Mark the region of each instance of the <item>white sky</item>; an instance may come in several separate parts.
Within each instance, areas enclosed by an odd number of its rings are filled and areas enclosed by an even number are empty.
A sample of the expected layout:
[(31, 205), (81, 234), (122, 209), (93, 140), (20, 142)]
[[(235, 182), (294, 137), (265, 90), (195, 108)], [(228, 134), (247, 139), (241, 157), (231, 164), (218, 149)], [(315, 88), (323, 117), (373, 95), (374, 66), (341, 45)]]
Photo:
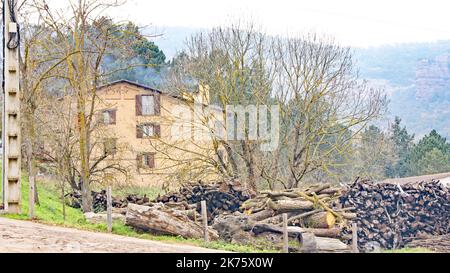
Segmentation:
[(312, 30), (322, 33), (332, 35), (343, 45), (358, 46), (362, 47), (407, 42), (420, 42), (450, 39), (450, 1), (446, 0), (318, 0), (174, 0), (128, 0), (128, 3), (117, 10), (111, 12), (111, 14), (122, 19), (130, 19), (140, 25), (197, 27), (208, 28), (234, 21), (238, 18), (251, 18), (271, 34), (294, 34)]

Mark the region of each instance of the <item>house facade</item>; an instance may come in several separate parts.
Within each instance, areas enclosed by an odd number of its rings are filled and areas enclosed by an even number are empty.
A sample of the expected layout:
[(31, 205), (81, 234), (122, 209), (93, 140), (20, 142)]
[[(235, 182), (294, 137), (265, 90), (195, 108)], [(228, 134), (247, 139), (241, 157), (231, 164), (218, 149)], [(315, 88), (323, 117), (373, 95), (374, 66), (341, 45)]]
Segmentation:
[[(166, 93), (143, 85), (123, 80), (106, 85), (98, 88), (98, 102), (96, 108), (96, 118), (101, 125), (101, 131), (94, 136), (94, 141), (103, 143), (103, 149), (97, 151), (98, 155), (107, 153), (111, 155), (103, 164), (109, 164), (113, 161), (122, 167), (127, 169), (127, 176), (120, 172), (114, 172), (105, 175), (104, 180), (113, 180), (117, 183), (125, 182), (132, 184), (148, 186), (159, 186), (172, 183), (170, 180), (189, 179), (189, 175), (194, 172), (206, 174), (208, 178), (215, 179), (214, 175), (209, 175), (210, 170), (208, 160), (218, 153), (217, 149), (210, 140), (194, 141), (190, 133), (199, 128), (193, 121), (193, 116), (186, 113), (192, 113), (195, 105), (203, 107), (209, 104), (209, 93), (206, 88), (202, 88), (196, 93), (188, 97)], [(182, 133), (186, 136), (174, 136)], [(185, 118), (179, 113), (185, 113)]]

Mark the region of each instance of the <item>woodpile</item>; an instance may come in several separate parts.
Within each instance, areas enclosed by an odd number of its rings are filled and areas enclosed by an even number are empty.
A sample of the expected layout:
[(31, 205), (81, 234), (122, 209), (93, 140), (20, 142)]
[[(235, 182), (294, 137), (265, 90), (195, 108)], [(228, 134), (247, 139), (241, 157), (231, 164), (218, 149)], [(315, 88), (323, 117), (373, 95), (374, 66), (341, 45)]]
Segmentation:
[[(152, 206), (143, 206), (129, 203), (128, 206), (126, 216), (126, 224), (139, 230), (156, 234), (181, 236), (185, 238), (194, 238), (199, 239), (203, 238), (204, 230), (201, 224), (201, 222), (193, 221), (191, 217), (200, 217), (195, 215), (195, 210), (191, 216), (189, 211), (184, 211), (168, 207), (162, 204), (156, 204)], [(208, 230), (209, 238), (214, 239), (218, 238), (217, 232), (210, 228)]]
[(450, 253), (450, 234), (445, 234), (447, 235), (433, 236), (427, 235), (422, 237), (422, 238), (413, 239), (410, 243), (407, 244), (407, 247), (414, 248), (424, 248), (430, 250), (434, 252), (446, 253)]
[(339, 197), (340, 189), (331, 187), (329, 184), (313, 185), (304, 189), (294, 189), (282, 191), (264, 191), (257, 197), (249, 200), (242, 205), (245, 214), (249, 215), (252, 220), (263, 223), (281, 226), (282, 222), (282, 213), (288, 213), (288, 225), (317, 229), (332, 229), (338, 221), (341, 221), (346, 215), (333, 209), (333, 201)]
[[(152, 201), (145, 196), (130, 195), (123, 199), (113, 198), (113, 206), (117, 208), (127, 208), (126, 224), (140, 230), (160, 234), (167, 234), (193, 238), (203, 238), (203, 233), (200, 201), (207, 201), (207, 219), (212, 228), (208, 232), (210, 238), (220, 238), (226, 241), (241, 244), (249, 243), (255, 245), (262, 240), (277, 248), (282, 248), (283, 226), (283, 213), (287, 214), (289, 236), (301, 245), (296, 251), (307, 252), (348, 252), (352, 241), (351, 225), (357, 223), (358, 247), (363, 251), (375, 251), (382, 248), (389, 249), (411, 246), (422, 246), (438, 250), (447, 249), (448, 245), (435, 238), (445, 238), (449, 231), (450, 201), (449, 190), (438, 181), (415, 183), (400, 185), (384, 183), (373, 183), (367, 180), (358, 180), (344, 188), (325, 184), (311, 185), (305, 188), (276, 191), (263, 191), (258, 195), (251, 194), (242, 187), (237, 179), (208, 185), (200, 182), (183, 186), (180, 190), (163, 195)], [(106, 210), (106, 191), (92, 193), (95, 212)], [(80, 207), (81, 195), (71, 194), (73, 205)], [(430, 235), (443, 236), (429, 238)]]
[[(201, 214), (201, 201), (206, 201), (207, 207), (207, 219), (210, 223), (216, 217), (226, 212), (227, 213), (239, 212), (241, 205), (250, 197), (237, 180), (233, 180), (212, 184), (197, 183), (183, 186), (179, 191), (160, 196), (155, 201), (146, 203), (144, 201), (144, 206), (133, 203), (141, 201), (127, 199), (128, 205), (126, 216), (126, 224), (134, 228), (148, 232), (159, 234), (163, 234), (181, 236), (188, 238), (203, 238), (204, 229), (201, 224), (203, 220)], [(209, 228), (209, 238), (214, 239), (218, 238), (217, 231)]]
[(184, 202), (188, 204), (196, 204), (198, 213), (201, 211), (200, 204), (201, 201), (206, 201), (208, 214), (208, 222), (212, 222), (215, 217), (225, 212), (232, 213), (240, 210), (241, 205), (250, 198), (250, 193), (244, 189), (240, 182), (234, 179), (235, 180), (225, 181), (219, 183), (207, 184), (200, 182), (193, 184), (184, 185), (179, 191), (166, 194), (157, 198), (155, 202), (167, 204)]
[(258, 237), (267, 240), (273, 240), (273, 245), (278, 247), (282, 236), (282, 214), (286, 213), (288, 217), (288, 232), (290, 237), (296, 238), (302, 243), (297, 251), (306, 252), (344, 252), (349, 250), (347, 245), (340, 241), (341, 231), (341, 225), (347, 217), (353, 217), (355, 215), (333, 209), (333, 205), (340, 195), (340, 189), (335, 188), (328, 184), (321, 184), (302, 189), (296, 189), (280, 191), (264, 191), (258, 196), (243, 203), (241, 207), (244, 213), (236, 213), (232, 215), (224, 215), (215, 220), (213, 226), (219, 233), (219, 237), (226, 241), (237, 243), (249, 242), (254, 244)]
[[(403, 247), (414, 239), (428, 234), (433, 235), (441, 235), (449, 233), (450, 199), (449, 190), (438, 181), (424, 182), (401, 185), (382, 183), (375, 183), (365, 180), (354, 182), (340, 198), (341, 206), (350, 210), (358, 216), (353, 219), (358, 225), (358, 244), (364, 250), (367, 245), (379, 244), (382, 248), (391, 249)], [(348, 230), (343, 230), (344, 237), (350, 238)]]
[[(131, 203), (141, 205), (150, 205), (150, 199), (145, 195), (141, 197), (135, 194), (131, 194), (122, 199), (115, 197), (112, 198), (112, 206), (115, 208), (127, 208), (128, 203)], [(94, 212), (98, 213), (106, 211), (107, 207), (107, 197), (106, 190), (101, 190), (100, 192), (92, 191), (91, 193), (93, 204), (93, 208)], [(74, 192), (65, 196), (69, 199), (69, 205), (74, 208), (81, 208), (81, 194)]]

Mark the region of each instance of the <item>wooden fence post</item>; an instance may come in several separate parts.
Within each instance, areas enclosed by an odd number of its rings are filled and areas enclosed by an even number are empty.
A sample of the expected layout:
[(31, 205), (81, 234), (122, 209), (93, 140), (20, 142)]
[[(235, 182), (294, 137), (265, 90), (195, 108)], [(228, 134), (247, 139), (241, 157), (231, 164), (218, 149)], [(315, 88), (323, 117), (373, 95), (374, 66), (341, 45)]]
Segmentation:
[(285, 253), (289, 253), (289, 247), (288, 232), (287, 228), (288, 224), (288, 217), (286, 213), (283, 213), (282, 218), (283, 216), (283, 252)]
[(358, 237), (357, 232), (358, 228), (357, 227), (357, 223), (353, 223), (352, 226), (352, 249), (354, 253), (359, 253), (358, 244)]
[(209, 241), (208, 227), (207, 210), (206, 201), (201, 201), (201, 208), (202, 218), (204, 229), (204, 241), (207, 242)]
[[(35, 180), (33, 175), (30, 175), (29, 178), (29, 209), (28, 213), (29, 219), (33, 220), (35, 216)], [(29, 163), (27, 164), (31, 164), (33, 163)]]
[(107, 226), (108, 232), (112, 233), (112, 190), (111, 186), (108, 186), (107, 191)]

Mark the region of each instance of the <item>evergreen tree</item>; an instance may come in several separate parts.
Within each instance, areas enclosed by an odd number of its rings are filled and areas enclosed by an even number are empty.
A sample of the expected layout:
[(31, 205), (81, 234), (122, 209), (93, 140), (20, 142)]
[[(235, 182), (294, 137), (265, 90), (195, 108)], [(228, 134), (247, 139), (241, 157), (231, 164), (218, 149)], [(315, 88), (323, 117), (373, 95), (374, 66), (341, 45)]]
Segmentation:
[(363, 131), (360, 135), (361, 138), (359, 144), (356, 149), (356, 157), (354, 161), (353, 170), (355, 176), (359, 176), (376, 180), (383, 180), (386, 176), (386, 170), (387, 166), (395, 166), (398, 160), (398, 158), (394, 148), (394, 144), (391, 138), (379, 128), (373, 125), (371, 125)]
[(411, 175), (422, 175), (450, 171), (450, 145), (445, 138), (438, 134), (436, 130), (432, 130), (430, 134), (425, 136), (420, 140), (418, 144), (414, 146), (409, 155), (408, 159), (408, 163)]
[(405, 127), (401, 127), (401, 120), (399, 117), (395, 117), (394, 123), (390, 128), (390, 138), (394, 144), (394, 148), (396, 155), (397, 153), (398, 161), (395, 165), (389, 165), (386, 169), (386, 173), (387, 177), (395, 178), (396, 177), (406, 177), (409, 173), (408, 163), (407, 162), (409, 154), (413, 146), (414, 135), (410, 135)]
[(110, 52), (106, 61), (103, 66), (105, 70), (113, 72), (109, 78), (109, 81), (114, 81), (123, 79), (157, 87), (161, 85), (162, 78), (161, 75), (165, 70), (166, 66), (166, 57), (163, 51), (159, 49), (157, 45), (142, 34), (137, 26), (131, 22), (121, 26), (117, 30), (117, 39), (122, 41), (124, 48), (118, 48)]

